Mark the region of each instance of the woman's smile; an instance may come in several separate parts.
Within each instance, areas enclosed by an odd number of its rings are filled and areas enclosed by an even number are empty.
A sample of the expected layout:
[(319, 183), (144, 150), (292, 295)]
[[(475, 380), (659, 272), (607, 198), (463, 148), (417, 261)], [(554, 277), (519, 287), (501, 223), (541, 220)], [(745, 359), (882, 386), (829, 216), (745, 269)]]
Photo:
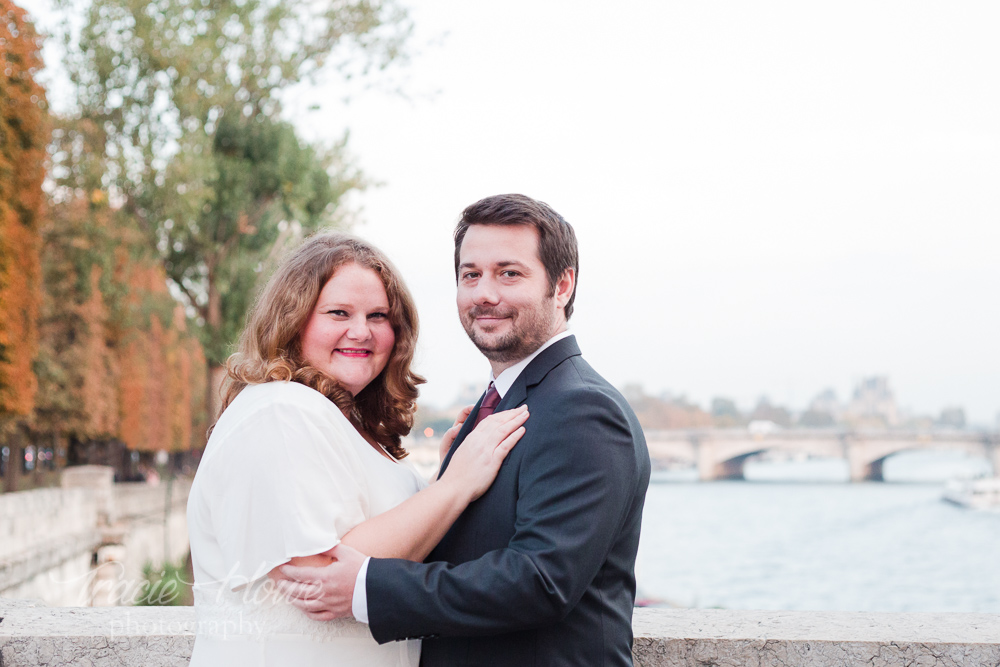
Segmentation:
[(372, 355), (372, 351), (366, 349), (344, 348), (336, 349), (335, 351), (345, 356), (359, 358), (366, 358)]

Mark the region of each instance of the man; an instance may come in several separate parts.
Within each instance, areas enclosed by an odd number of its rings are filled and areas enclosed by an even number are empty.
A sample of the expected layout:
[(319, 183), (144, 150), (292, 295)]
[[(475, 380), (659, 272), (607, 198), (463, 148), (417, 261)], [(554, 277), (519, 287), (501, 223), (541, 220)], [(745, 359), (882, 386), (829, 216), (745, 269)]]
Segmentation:
[(368, 559), (344, 547), (322, 577), (315, 568), (282, 568), (295, 581), (322, 581), (321, 603), (297, 603), (315, 618), (328, 618), (349, 607), (380, 642), (423, 636), (422, 664), (429, 667), (450, 665), (567, 665), (631, 665), (631, 620), (635, 592), (634, 563), (639, 540), (641, 514), (649, 477), (649, 459), (640, 425), (623, 397), (585, 362), (566, 324), (572, 313), (579, 266), (574, 230), (550, 206), (521, 195), (500, 195), (479, 201), (465, 210), (454, 234), (459, 314), (467, 334), (492, 364), (492, 383), (456, 437), (443, 468), (480, 417), (527, 403), (531, 412), (523, 437), (506, 459), (492, 487), (463, 513), (424, 564), (392, 559)]

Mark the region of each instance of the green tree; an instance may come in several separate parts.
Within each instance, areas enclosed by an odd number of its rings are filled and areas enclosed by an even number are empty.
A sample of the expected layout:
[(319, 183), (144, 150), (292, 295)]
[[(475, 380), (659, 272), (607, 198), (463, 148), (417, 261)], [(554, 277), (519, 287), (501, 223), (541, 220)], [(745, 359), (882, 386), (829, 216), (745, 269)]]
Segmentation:
[(792, 421), (790, 412), (784, 407), (772, 404), (766, 396), (761, 396), (758, 401), (757, 405), (749, 416), (750, 420), (769, 421), (782, 427), (787, 427), (791, 425)]
[(743, 425), (747, 422), (733, 400), (725, 397), (716, 397), (712, 399), (710, 412), (714, 426), (722, 428), (730, 428)]
[[(214, 386), (256, 291), (259, 279), (287, 235), (336, 223), (342, 214), (341, 197), (366, 183), (347, 158), (344, 142), (322, 149), (304, 144), (281, 118), (280, 92), (330, 66), (349, 77), (386, 66), (400, 57), (411, 27), (405, 12), (392, 0), (336, 0), (318, 3), (292, 3), (275, 0), (92, 0), (80, 32), (64, 28), (68, 71), (76, 89), (75, 119), (85, 127), (65, 133), (55, 154), (58, 182), (65, 191), (103, 189), (113, 204), (127, 214), (159, 256), (169, 281), (185, 303), (200, 334)], [(59, 0), (67, 15), (78, 4), (72, 0)], [(209, 391), (210, 414), (214, 414), (214, 391)]]

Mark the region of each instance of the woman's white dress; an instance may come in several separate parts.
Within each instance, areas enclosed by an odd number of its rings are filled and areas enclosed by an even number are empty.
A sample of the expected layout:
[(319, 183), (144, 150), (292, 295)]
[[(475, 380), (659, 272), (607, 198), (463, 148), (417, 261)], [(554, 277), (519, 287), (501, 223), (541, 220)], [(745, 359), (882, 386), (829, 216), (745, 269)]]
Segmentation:
[(399, 504), (427, 484), (407, 461), (394, 462), (379, 454), (366, 442), (334, 404), (318, 392), (299, 383), (271, 382), (245, 388), (224, 412), (211, 435), (191, 488), (187, 511), (195, 582), (194, 591), (198, 627), (191, 667), (317, 666), (416, 667), (419, 661), (419, 640), (377, 645), (366, 626), (351, 619), (328, 622), (313, 621), (282, 599), (266, 573), (294, 557), (321, 553), (333, 548), (352, 527)]

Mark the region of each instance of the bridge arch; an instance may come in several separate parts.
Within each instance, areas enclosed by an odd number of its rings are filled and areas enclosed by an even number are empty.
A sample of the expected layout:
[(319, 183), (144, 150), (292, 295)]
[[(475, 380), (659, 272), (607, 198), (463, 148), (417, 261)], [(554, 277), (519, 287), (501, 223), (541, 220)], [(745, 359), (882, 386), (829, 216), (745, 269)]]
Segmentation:
[(844, 448), (839, 439), (799, 433), (744, 434), (731, 433), (726, 437), (701, 440), (698, 445), (698, 462), (699, 478), (703, 481), (726, 479), (731, 480), (745, 479), (744, 470), (746, 461), (751, 457), (769, 451), (782, 451), (798, 453), (806, 453), (812, 456), (828, 458), (844, 458)]
[(884, 481), (884, 463), (890, 456), (909, 451), (938, 450), (963, 451), (972, 456), (982, 457), (992, 461), (995, 474), (1000, 474), (998, 466), (1000, 452), (994, 443), (984, 440), (971, 439), (966, 437), (949, 439), (943, 438), (933, 438), (922, 434), (910, 437), (892, 436), (888, 434), (877, 438), (852, 438), (847, 447), (847, 452), (852, 482), (869, 481)]
[(883, 481), (884, 462), (889, 456), (906, 451), (921, 450), (962, 450), (974, 456), (983, 456), (992, 463), (995, 475), (1000, 475), (1000, 435), (993, 433), (976, 433), (956, 431), (908, 432), (861, 432), (830, 429), (781, 430), (768, 433), (750, 433), (744, 429), (704, 429), (683, 431), (651, 431), (646, 434), (652, 459), (669, 463), (690, 463), (696, 465), (701, 480), (742, 479), (745, 462), (753, 455), (775, 450), (802, 453), (817, 457), (847, 459), (849, 465), (851, 481)]

